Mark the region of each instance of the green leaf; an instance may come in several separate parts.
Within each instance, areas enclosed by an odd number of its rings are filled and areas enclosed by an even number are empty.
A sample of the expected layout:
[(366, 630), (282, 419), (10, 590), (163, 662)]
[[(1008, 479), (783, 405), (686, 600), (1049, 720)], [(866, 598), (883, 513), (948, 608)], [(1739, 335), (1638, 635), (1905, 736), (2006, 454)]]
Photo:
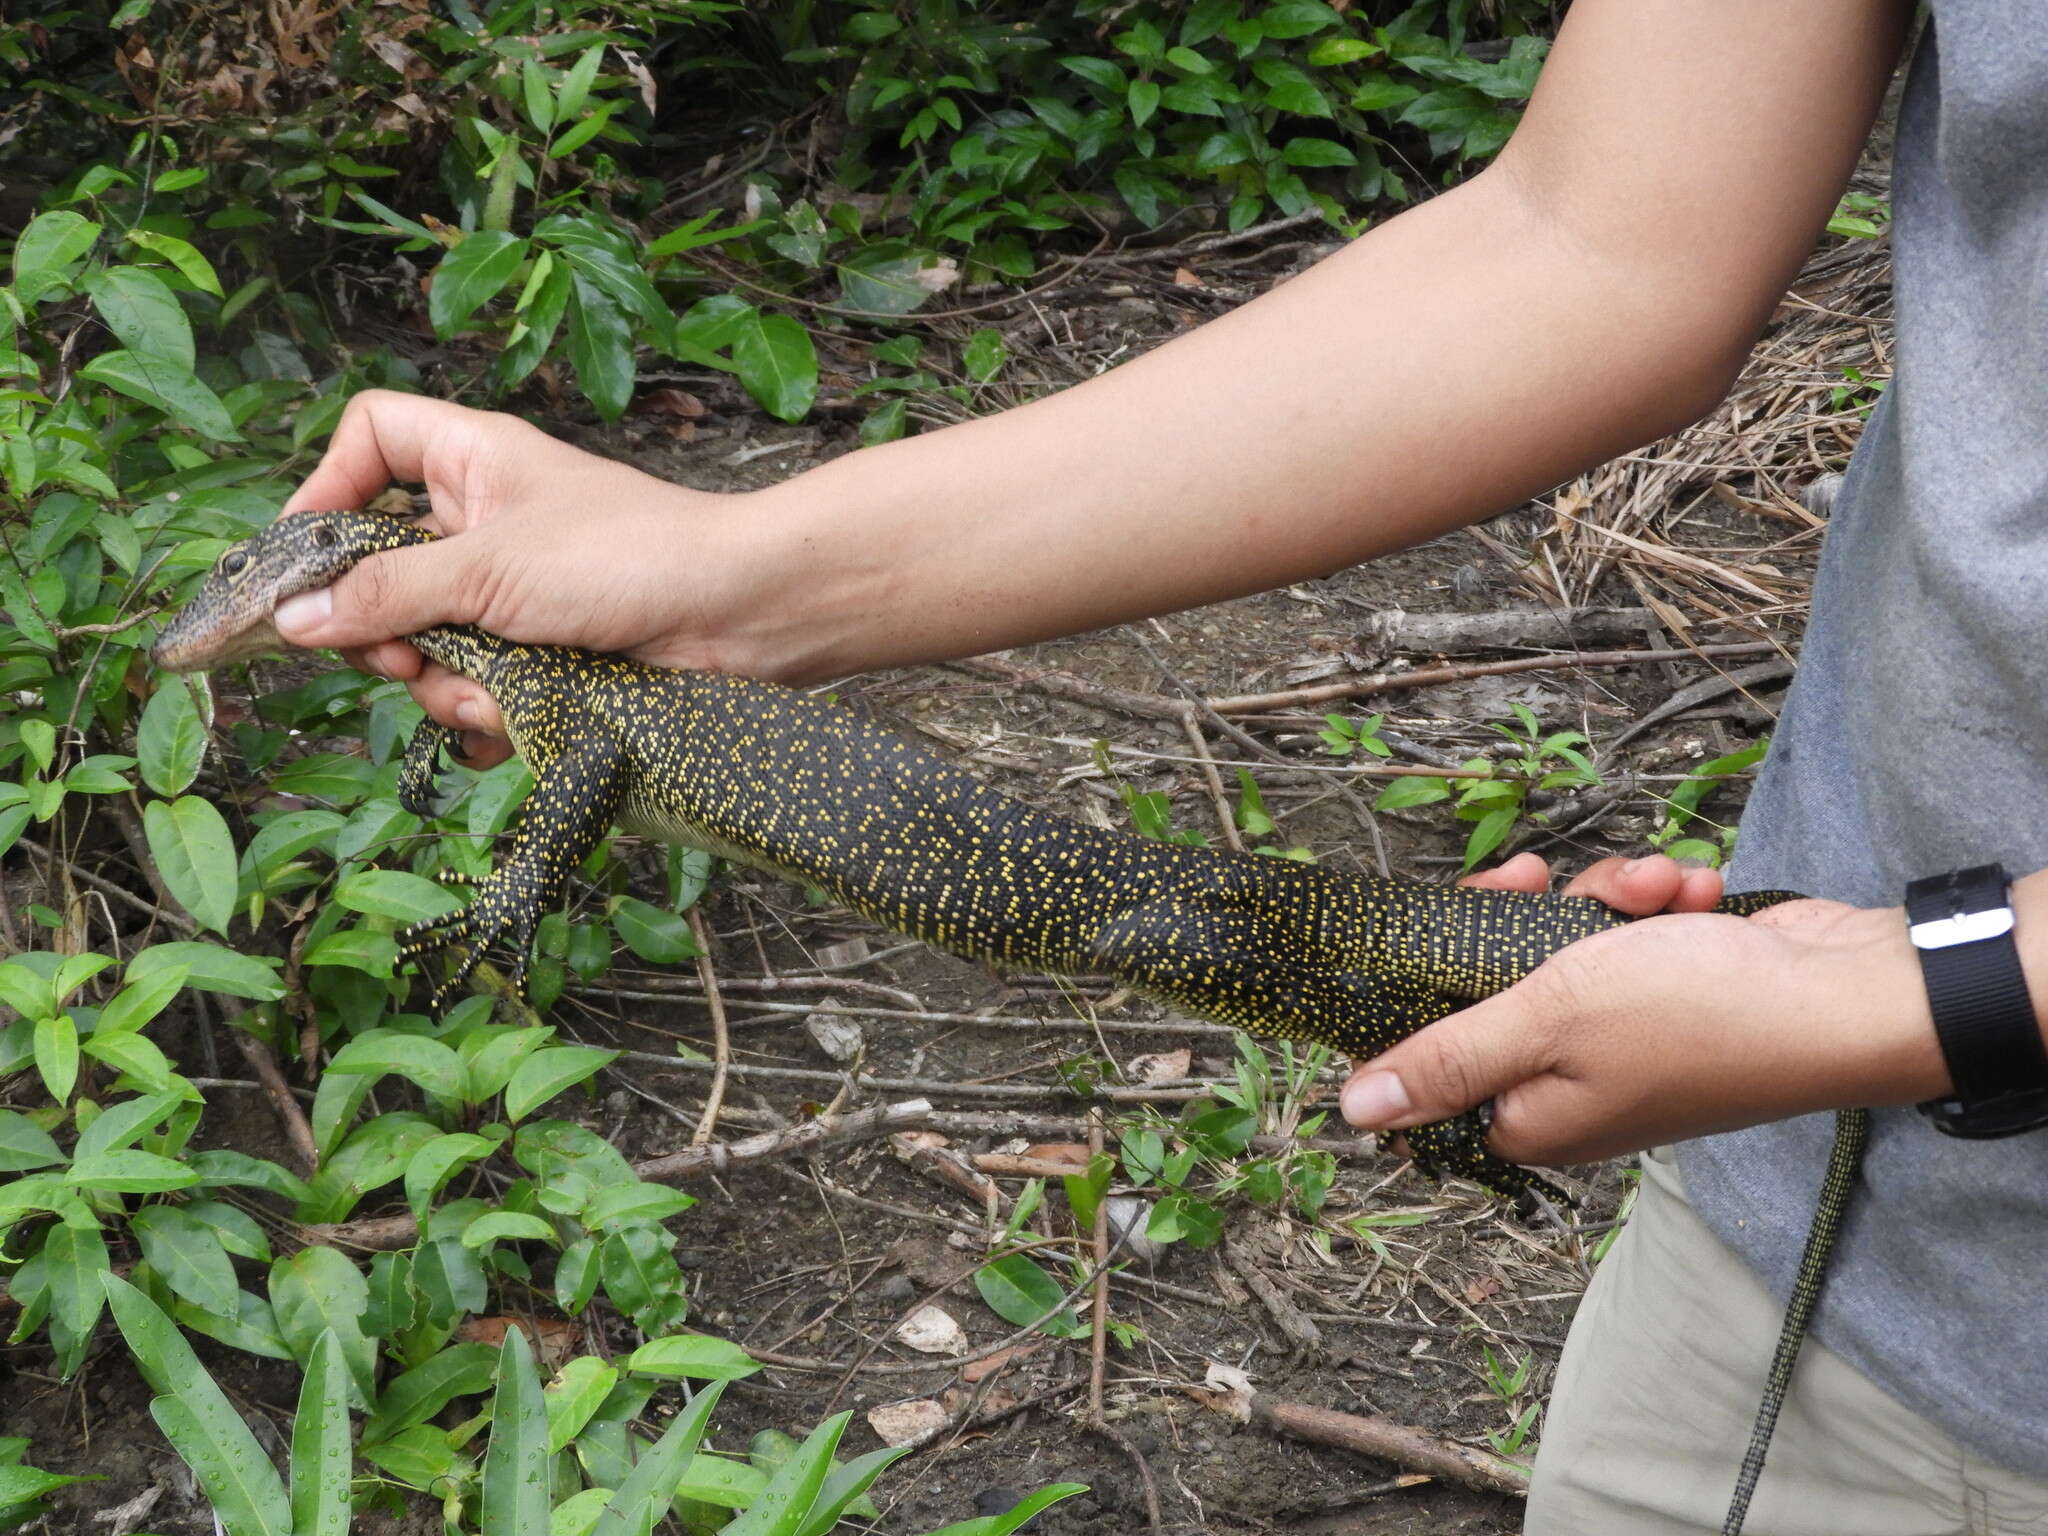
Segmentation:
[(392, 977), (399, 958), (397, 942), (391, 935), (362, 929), (352, 929), (327, 934), (308, 947), (302, 959), (306, 966), (346, 966), (380, 978)]
[(698, 1334), (675, 1334), (643, 1344), (622, 1362), (626, 1370), (648, 1375), (682, 1377), (720, 1381), (748, 1377), (763, 1368), (738, 1345), (726, 1340)]
[(582, 1430), (619, 1380), (620, 1372), (601, 1358), (581, 1355), (563, 1366), (544, 1394), (548, 1416), (548, 1453), (561, 1453)]
[(759, 405), (784, 421), (795, 422), (807, 414), (816, 395), (819, 366), (811, 339), (804, 327), (790, 316), (754, 313), (740, 324), (733, 339), (733, 356), (742, 384)]
[(528, 241), (503, 230), (478, 230), (467, 235), (435, 266), (429, 297), (429, 317), (437, 335), (447, 338), (482, 305), (502, 291), (512, 280), (527, 257)]
[(187, 974), (183, 967), (171, 966), (137, 980), (131, 978), (128, 985), (101, 1009), (94, 1036), (96, 1040), (138, 1031), (155, 1018), (186, 984)]
[(583, 1207), (578, 1217), (588, 1229), (599, 1231), (635, 1224), (660, 1223), (696, 1204), (693, 1196), (646, 1180), (599, 1190)]
[(101, 226), (70, 210), (59, 210), (38, 215), (22, 231), (15, 244), (13, 264), (17, 285), (24, 290), (22, 297), (26, 303), (65, 268), (89, 250), (99, 235)]
[(931, 299), (936, 291), (920, 280), (920, 275), (933, 264), (931, 255), (897, 240), (868, 246), (846, 259), (833, 263), (842, 283), (842, 299), (847, 308), (889, 315), (902, 315), (913, 311)]
[(1327, 139), (1312, 137), (1297, 137), (1289, 141), (1283, 151), (1283, 159), (1287, 164), (1299, 167), (1335, 167), (1356, 165), (1356, 156), (1341, 144)]
[(102, 1280), (109, 1277), (110, 1259), (103, 1237), (96, 1226), (79, 1226), (65, 1220), (50, 1228), (40, 1250), (50, 1298), (48, 1322), (51, 1343), (58, 1356), (59, 1376), (68, 1380), (80, 1365), (105, 1302)]
[(123, 346), (139, 352), (165, 357), (189, 370), (194, 366), (195, 354), (191, 325), (171, 288), (155, 273), (139, 266), (118, 266), (95, 274), (85, 285), (99, 314)]
[(182, 967), (186, 973), (185, 984), (198, 989), (259, 1001), (274, 1001), (283, 998), (285, 989), (276, 977), (277, 960), (242, 955), (205, 941), (181, 941), (150, 946), (137, 954), (128, 964), (125, 975), (131, 983), (173, 967)]
[(81, 1189), (140, 1194), (167, 1192), (192, 1186), (200, 1181), (200, 1175), (182, 1161), (135, 1149), (98, 1154), (74, 1161), (65, 1176), (66, 1183)]
[(1088, 1332), (1070, 1307), (1063, 1305), (1064, 1290), (1026, 1256), (1013, 1252), (984, 1266), (976, 1273), (976, 1286), (984, 1301), (1000, 1316), (1016, 1326), (1034, 1326), (1054, 1337), (1078, 1337)]
[(292, 1432), (290, 1503), (293, 1536), (349, 1536), (351, 1509), (349, 1493), (352, 1453), (348, 1414), (349, 1400), (346, 1362), (339, 1339), (331, 1330), (321, 1333), (307, 1361)]
[(490, 1156), (503, 1141), (502, 1133), (496, 1140), (469, 1133), (453, 1133), (435, 1138), (414, 1154), (407, 1167), (404, 1183), (408, 1204), (418, 1218), (425, 1220), (432, 1206), (433, 1197), (454, 1173), (468, 1164)]
[(1073, 1483), (1052, 1484), (1025, 1498), (1005, 1514), (980, 1517), (951, 1525), (933, 1533), (929, 1536), (1009, 1536), (1049, 1506), (1088, 1490), (1088, 1485)]
[(55, 1141), (30, 1119), (14, 1110), (0, 1108), (0, 1173), (16, 1173), (62, 1163), (66, 1159)]
[(77, 1078), (79, 1052), (76, 1025), (68, 1014), (36, 1020), (33, 1029), (33, 1054), (38, 1071), (51, 1097), (61, 1105), (68, 1100)]
[(211, 1312), (233, 1317), (239, 1310), (239, 1288), (231, 1260), (214, 1229), (175, 1206), (153, 1203), (134, 1213), (129, 1223), (145, 1258), (174, 1293)]
[(273, 1264), (268, 1281), (269, 1297), (280, 1335), (302, 1366), (310, 1361), (324, 1334), (331, 1332), (340, 1345), (352, 1389), (351, 1400), (361, 1407), (371, 1402), (375, 1368), (375, 1344), (362, 1332), (361, 1319), (369, 1301), (367, 1281), (354, 1263), (334, 1249), (314, 1245)]
[(189, 687), (181, 676), (162, 681), (143, 711), (137, 734), (137, 753), (144, 782), (158, 794), (169, 798), (180, 794), (194, 781), (202, 762), (206, 738), (205, 727)]
[(163, 1394), (151, 1408), (177, 1452), (196, 1473), (208, 1497), (233, 1536), (292, 1536), (290, 1505), (282, 1481), (239, 1413), (233, 1408), (174, 1325), (140, 1290), (108, 1272), (97, 1277), (125, 1340), (153, 1389)]
[(571, 1087), (586, 1080), (618, 1057), (619, 1052), (583, 1046), (550, 1046), (534, 1052), (519, 1064), (505, 1090), (505, 1112), (508, 1119), (516, 1121)]
[[(114, 1068), (126, 1078), (147, 1091), (160, 1092), (171, 1088), (175, 1076), (168, 1059), (155, 1043), (139, 1034), (117, 1034), (103, 1037), (97, 1034), (82, 1042), (84, 1053)], [(199, 1097), (194, 1089), (193, 1098)]]
[(441, 1041), (423, 1036), (373, 1030), (353, 1038), (337, 1052), (325, 1070), (327, 1074), (399, 1075), (408, 1078), (433, 1095), (462, 1100), (466, 1077), (461, 1059), (451, 1047)]
[(635, 373), (633, 338), (626, 312), (579, 267), (572, 271), (567, 350), (578, 383), (602, 418), (614, 421), (623, 414), (631, 398)]
[(78, 370), (78, 377), (102, 384), (160, 410), (202, 436), (221, 442), (243, 441), (221, 399), (186, 366), (175, 359), (127, 349), (118, 349), (95, 356)]
[(1373, 801), (1373, 810), (1378, 811), (1398, 809), (1441, 802), (1451, 797), (1450, 782), (1443, 778), (1416, 775), (1396, 778), (1384, 787)]
[(649, 1536), (656, 1521), (664, 1516), (725, 1386), (721, 1380), (695, 1393), (687, 1408), (677, 1416), (654, 1446), (642, 1455), (600, 1516), (590, 1536)]
[(350, 874), (335, 886), (334, 901), (350, 910), (394, 918), (411, 924), (451, 914), (464, 904), (464, 898), (445, 884), (406, 871), (375, 869)]
[(169, 234), (131, 227), (125, 234), (129, 241), (164, 257), (194, 286), (218, 299), (224, 297), (224, 292), (209, 262), (195, 247), (185, 240)]
[(224, 935), (235, 910), (238, 887), (237, 860), (232, 835), (218, 809), (199, 796), (185, 796), (173, 801), (152, 800), (144, 806), (144, 823), (149, 845), (167, 889), (200, 924)]
[(522, 1212), (493, 1211), (478, 1217), (463, 1230), (461, 1241), (463, 1247), (474, 1250), (502, 1240), (519, 1241), (542, 1241), (557, 1245), (559, 1239), (552, 1224), (540, 1216)]
[(288, 812), (264, 824), (251, 839), (243, 854), (243, 864), (258, 877), (259, 882), (266, 882), (285, 864), (311, 849), (336, 837), (346, 820), (337, 812), (321, 808)]
[(364, 1423), (360, 1441), (366, 1447), (391, 1438), (401, 1431), (434, 1415), (454, 1397), (479, 1394), (491, 1388), (497, 1371), (498, 1353), (482, 1343), (464, 1343), (450, 1346), (392, 1380), (378, 1400), (374, 1414)]
[(557, 119), (564, 121), (575, 117), (585, 104), (601, 63), (606, 44), (598, 41), (587, 47), (561, 78), (555, 93)]
[(619, 104), (615, 102), (606, 102), (564, 132), (548, 148), (549, 159), (563, 158), (581, 148), (608, 126)]
[(685, 918), (630, 896), (620, 896), (612, 902), (609, 915), (620, 938), (638, 957), (653, 964), (672, 965), (697, 956), (699, 952)]
[(819, 1425), (771, 1478), (768, 1485), (740, 1518), (723, 1528), (722, 1536), (783, 1536), (784, 1532), (801, 1531), (808, 1512), (813, 1508), (833, 1465), (833, 1453), (851, 1415), (843, 1412)]
[(548, 1471), (549, 1433), (547, 1414), (532, 1353), (521, 1328), (508, 1327), (498, 1358), (496, 1389), (491, 1404), (492, 1431), (483, 1466), (481, 1521), (493, 1536), (548, 1536), (551, 1503)]

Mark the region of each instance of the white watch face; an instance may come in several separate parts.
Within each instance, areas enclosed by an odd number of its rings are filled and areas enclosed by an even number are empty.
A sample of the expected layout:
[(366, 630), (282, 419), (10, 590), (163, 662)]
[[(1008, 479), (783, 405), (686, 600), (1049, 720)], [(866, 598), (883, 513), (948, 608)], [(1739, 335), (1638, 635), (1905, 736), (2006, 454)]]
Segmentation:
[(1985, 910), (1911, 924), (1909, 928), (1909, 940), (1918, 949), (1938, 949), (1995, 938), (2010, 932), (2015, 924), (2011, 907), (2001, 906)]

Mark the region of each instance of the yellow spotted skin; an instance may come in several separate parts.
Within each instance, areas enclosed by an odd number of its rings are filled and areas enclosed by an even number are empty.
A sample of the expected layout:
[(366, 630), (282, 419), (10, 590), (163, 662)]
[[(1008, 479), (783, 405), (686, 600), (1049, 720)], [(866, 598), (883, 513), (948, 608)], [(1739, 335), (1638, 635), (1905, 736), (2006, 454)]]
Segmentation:
[[(1105, 973), (1194, 1015), (1367, 1058), (1464, 1005), (1510, 986), (1566, 945), (1629, 920), (1595, 900), (1428, 885), (1338, 872), (1297, 862), (1180, 846), (1079, 825), (1009, 799), (932, 753), (813, 696), (735, 676), (662, 670), (579, 650), (511, 643), (470, 626), (444, 626), (410, 637), (425, 655), (489, 688), (536, 781), (507, 854), (462, 911), (403, 934), (406, 956), (464, 944), (468, 951), (435, 1000), (465, 979), (490, 944), (509, 946), (521, 971), (539, 918), (563, 900), (567, 879), (613, 823), (821, 887), (878, 922), (972, 959), (1057, 973)], [(322, 512), (289, 516), (226, 552), (207, 583), (156, 643), (159, 666), (196, 670), (276, 648), (270, 613), (282, 598), (326, 584), (365, 556), (430, 539), (408, 521), (369, 512)], [(1867, 1115), (1846, 1110), (1727, 1530), (1738, 1532), (1860, 1162)], [(1562, 1190), (1487, 1151), (1484, 1108), (1404, 1133), (1419, 1161), (1511, 1197)], [(429, 815), (440, 751), (451, 734), (428, 721), (409, 744), (399, 783), (402, 803)], [(1719, 910), (1746, 915), (1797, 896), (1768, 891), (1728, 898)]]

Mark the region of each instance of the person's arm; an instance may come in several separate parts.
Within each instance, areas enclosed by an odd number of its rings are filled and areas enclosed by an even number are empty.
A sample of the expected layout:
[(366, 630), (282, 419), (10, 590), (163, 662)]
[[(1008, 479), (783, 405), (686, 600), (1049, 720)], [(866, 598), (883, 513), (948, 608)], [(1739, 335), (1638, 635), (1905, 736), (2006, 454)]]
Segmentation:
[[(1697, 913), (1719, 883), (1694, 874), (1672, 910), (1695, 910), (1600, 933), (1563, 949), (1521, 983), (1429, 1026), (1355, 1069), (1341, 1095), (1343, 1115), (1360, 1128), (1397, 1132), (1494, 1100), (1491, 1150), (1512, 1161), (1552, 1165), (1593, 1160), (1699, 1135), (1822, 1110), (1911, 1104), (1953, 1092), (1902, 907), (1860, 909), (1829, 901), (1792, 902), (1747, 919)], [(2048, 1036), (2048, 870), (2012, 881), (2013, 935), (2044, 1032)], [(1612, 860), (1568, 887), (1637, 913), (1656, 911), (1674, 876), (1670, 869), (1644, 869), (1631, 878)], [(1527, 857), (1482, 882), (1502, 888), (1542, 889), (1542, 861)]]
[(578, 453), (511, 419), (380, 392), (358, 397), (292, 509), (360, 504), (395, 478), (428, 482), (446, 542), (369, 560), (328, 592), (280, 611), (280, 629), (296, 644), (349, 646), (413, 688), (446, 723), (492, 725), (496, 712), (475, 685), (429, 671), (393, 638), (435, 622), (478, 622), (513, 638), (617, 648), (658, 664), (707, 665), (792, 681), (987, 650), (1258, 590), (1384, 553), (1502, 510), (1616, 453), (1689, 423), (1719, 398), (1839, 196), (1896, 58), (1908, 7), (1903, 0), (1577, 0), (1523, 124), (1495, 165), (1469, 182), (1384, 224), (1266, 297), (1097, 379), (1019, 409), (846, 457), (747, 497), (705, 497)]

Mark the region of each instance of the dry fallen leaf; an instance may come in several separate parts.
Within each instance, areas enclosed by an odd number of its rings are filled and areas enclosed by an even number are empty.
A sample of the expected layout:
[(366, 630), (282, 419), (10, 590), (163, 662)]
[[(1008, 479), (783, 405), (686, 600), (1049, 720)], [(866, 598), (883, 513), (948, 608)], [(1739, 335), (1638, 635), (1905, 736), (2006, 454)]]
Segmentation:
[(1184, 1079), (1190, 1074), (1192, 1054), (1188, 1048), (1149, 1054), (1132, 1058), (1126, 1065), (1126, 1074), (1140, 1083), (1153, 1084)]
[(1085, 1170), (1091, 1155), (1086, 1145), (1077, 1143), (1047, 1143), (1029, 1146), (1025, 1149), (1024, 1156), (1048, 1162), (1072, 1163), (1077, 1169)]
[(954, 1355), (965, 1353), (968, 1341), (962, 1327), (940, 1307), (927, 1304), (910, 1315), (896, 1330), (896, 1336), (910, 1347), (924, 1353)]
[(1174, 284), (1178, 286), (1198, 287), (1203, 286), (1203, 280), (1185, 266), (1176, 268), (1173, 279)]
[(950, 1416), (940, 1403), (931, 1399), (916, 1399), (878, 1406), (867, 1413), (867, 1422), (882, 1441), (889, 1446), (917, 1446), (932, 1438), (945, 1428)]
[(1019, 1344), (966, 1364), (960, 1371), (961, 1379), (970, 1384), (978, 1383), (1012, 1363), (1020, 1361), (1040, 1352), (1046, 1345), (1042, 1340)]
[(1239, 1423), (1249, 1422), (1251, 1404), (1254, 1394), (1250, 1376), (1240, 1369), (1210, 1361), (1206, 1372), (1204, 1388), (1190, 1389), (1192, 1394), (1207, 1407)]
[(537, 1319), (501, 1316), (474, 1317), (457, 1328), (456, 1338), (464, 1342), (478, 1342), (494, 1348), (501, 1347), (509, 1326), (517, 1325), (528, 1335), (537, 1362), (543, 1369), (551, 1370), (575, 1356), (581, 1342), (581, 1329), (578, 1324), (562, 1319)]

